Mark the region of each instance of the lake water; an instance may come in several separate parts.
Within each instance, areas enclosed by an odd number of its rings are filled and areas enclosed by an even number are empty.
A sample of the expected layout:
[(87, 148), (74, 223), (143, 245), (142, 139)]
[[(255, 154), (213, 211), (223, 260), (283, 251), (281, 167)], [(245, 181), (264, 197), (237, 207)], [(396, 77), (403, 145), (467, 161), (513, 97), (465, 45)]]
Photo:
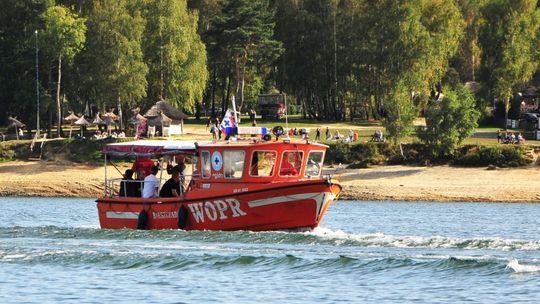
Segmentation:
[(540, 299), (540, 204), (358, 202), (340, 201), (330, 207), (320, 228), (309, 232), (200, 232), (164, 231), (100, 230), (95, 204), (92, 199), (40, 198), (0, 198), (0, 303), (304, 303), (463, 303), (537, 303)]

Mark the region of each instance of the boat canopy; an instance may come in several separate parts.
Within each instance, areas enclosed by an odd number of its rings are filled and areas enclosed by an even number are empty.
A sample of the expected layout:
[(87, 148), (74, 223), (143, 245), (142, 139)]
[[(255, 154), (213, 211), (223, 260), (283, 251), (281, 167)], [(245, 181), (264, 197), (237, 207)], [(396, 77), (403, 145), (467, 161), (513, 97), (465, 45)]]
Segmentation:
[(109, 156), (122, 157), (158, 157), (164, 155), (186, 154), (195, 155), (198, 142), (194, 141), (176, 140), (141, 140), (137, 141), (107, 144), (101, 152)]

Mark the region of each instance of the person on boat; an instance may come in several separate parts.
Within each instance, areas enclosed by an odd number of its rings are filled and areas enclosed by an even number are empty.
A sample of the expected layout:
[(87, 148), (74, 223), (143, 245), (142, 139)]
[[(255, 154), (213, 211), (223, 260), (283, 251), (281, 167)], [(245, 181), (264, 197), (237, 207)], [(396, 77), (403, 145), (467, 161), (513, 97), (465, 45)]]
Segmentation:
[(173, 173), (172, 169), (177, 166), (179, 167), (180, 173), (179, 177), (181, 190), (183, 193), (184, 187), (185, 178), (184, 176), (184, 172), (186, 168), (185, 161), (185, 156), (183, 155), (176, 155), (175, 158), (176, 166), (172, 166), (171, 162), (168, 162), (167, 167), (167, 173), (172, 175)]
[(151, 167), (155, 165), (153, 160), (147, 157), (137, 157), (131, 169), (137, 173), (139, 169), (143, 169), (145, 173), (145, 176), (149, 176)]
[(297, 157), (294, 152), (285, 152), (284, 155), (281, 165), (280, 172), (279, 170), (280, 175), (291, 175), (293, 176), (298, 174), (298, 170), (296, 168), (292, 163), (296, 164), (296, 157)]
[(162, 197), (180, 197), (182, 193), (182, 188), (180, 185), (180, 177), (182, 169), (179, 164), (175, 166), (170, 169), (171, 174), (171, 178), (164, 183), (166, 184), (164, 184), (159, 192), (159, 196)]
[(160, 183), (156, 176), (159, 170), (157, 166), (152, 166), (150, 170), (150, 175), (149, 175), (144, 178), (142, 198), (150, 198), (157, 197), (158, 191), (157, 193)]
[(142, 195), (142, 191), (144, 180), (146, 176), (146, 175), (143, 169), (141, 168), (137, 170), (136, 175), (136, 180), (134, 183), (136, 186), (135, 197), (141, 197)]
[(120, 184), (119, 196), (124, 197), (133, 197), (140, 196), (140, 189), (138, 183), (133, 180), (133, 174), (134, 174), (133, 170), (129, 169), (128, 168), (125, 172), (124, 177)]

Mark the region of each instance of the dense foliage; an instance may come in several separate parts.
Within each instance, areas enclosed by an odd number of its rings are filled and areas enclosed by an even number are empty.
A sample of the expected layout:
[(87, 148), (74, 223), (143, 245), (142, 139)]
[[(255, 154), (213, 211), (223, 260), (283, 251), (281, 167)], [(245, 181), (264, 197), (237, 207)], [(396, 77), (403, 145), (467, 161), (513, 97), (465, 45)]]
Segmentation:
[[(161, 96), (186, 112), (200, 116), (222, 115), (234, 95), (239, 109), (244, 112), (255, 106), (258, 93), (286, 92), (290, 103), (306, 118), (321, 120), (342, 120), (375, 119), (383, 121), (394, 144), (411, 133), (413, 120), (425, 110), (429, 110), (428, 101), (445, 94), (443, 86), (455, 87), (469, 81), (480, 81), (480, 90), (474, 102), (476, 109), (484, 114), (486, 106), (501, 102), (508, 108), (511, 99), (525, 88), (539, 84), (539, 11), (537, 0), (273, 0), (27, 0), (4, 0), (0, 14), (0, 111), (0, 124), (5, 123), (8, 115), (18, 116), (32, 128), (36, 118), (36, 75), (39, 71), (38, 90), (41, 118), (49, 129), (71, 110), (81, 114), (87, 104), (93, 104), (101, 111), (119, 107), (126, 109), (141, 107), (144, 111)], [(67, 32), (78, 33), (69, 37), (53, 36), (53, 27), (62, 25)], [(70, 50), (56, 48), (59, 42)]]
[(531, 152), (529, 148), (515, 145), (485, 146), (469, 145), (456, 150), (452, 155), (448, 155), (444, 158), (438, 157), (433, 159), (429, 153), (431, 148), (427, 145), (418, 143), (406, 144), (402, 145), (403, 155), (397, 152), (387, 143), (362, 143), (346, 144), (334, 142), (329, 144), (330, 147), (327, 153), (326, 160), (329, 164), (335, 165), (342, 164), (352, 168), (365, 168), (371, 165), (386, 164), (408, 164), (419, 165), (442, 164), (451, 164), (459, 166), (472, 167), (479, 167), (491, 165), (499, 167), (517, 167), (530, 164), (533, 160), (532, 154), (538, 152)]
[(426, 127), (417, 129), (417, 133), (419, 137), (426, 145), (430, 153), (430, 157), (437, 158), (445, 158), (453, 156), (457, 149), (462, 145), (463, 141), (473, 133), (477, 126), (477, 122), (479, 117), (479, 112), (474, 108), (475, 104), (474, 98), (471, 92), (462, 86), (455, 91), (449, 90), (445, 90), (445, 96), (437, 100), (432, 100), (426, 107), (425, 118), (426, 116)]

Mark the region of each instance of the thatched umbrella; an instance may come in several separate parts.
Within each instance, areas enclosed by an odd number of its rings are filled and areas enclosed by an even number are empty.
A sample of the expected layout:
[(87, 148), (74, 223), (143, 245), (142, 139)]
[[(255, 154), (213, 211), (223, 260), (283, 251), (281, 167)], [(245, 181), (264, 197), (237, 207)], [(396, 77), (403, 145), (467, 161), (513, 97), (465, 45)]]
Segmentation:
[(83, 117), (85, 116), (81, 116), (78, 120), (74, 122), (75, 125), (79, 125), (80, 126), (81, 138), (83, 135), (83, 127), (86, 126), (90, 125), (90, 123)]
[[(179, 125), (183, 133), (183, 120), (188, 118), (188, 116), (178, 109), (174, 107), (165, 100), (161, 99), (154, 104), (144, 115), (148, 119), (148, 126), (154, 126), (169, 127), (172, 125)], [(162, 116), (165, 115), (165, 118)]]
[(69, 138), (71, 138), (72, 132), (72, 127), (73, 123), (79, 120), (79, 117), (75, 116), (72, 111), (70, 111), (70, 115), (64, 118), (64, 122), (65, 121), (70, 123), (70, 127)]
[(160, 112), (158, 116), (152, 117), (148, 119), (148, 124), (151, 126), (160, 126), (162, 127), (166, 126), (170, 126), (172, 119), (165, 115), (164, 113)]
[(95, 119), (92, 122), (92, 124), (98, 125), (102, 124), (102, 121), (104, 121), (100, 118), (99, 111), (96, 115)]
[(107, 126), (107, 132), (110, 136), (110, 125), (114, 124), (115, 122), (113, 116), (119, 117), (114, 114), (115, 113), (110, 112), (112, 113), (107, 113), (103, 115), (102, 121), (101, 124)]
[(15, 118), (11, 117), (8, 118), (9, 123), (7, 127), (8, 129), (13, 128), (15, 128), (15, 130), (17, 141), (19, 138), (19, 129), (24, 127), (26, 125)]
[(108, 112), (103, 115), (103, 117), (107, 117), (107, 116), (111, 118), (115, 124), (117, 120), (118, 121), (120, 117), (112, 112)]
[(145, 131), (139, 129), (142, 124), (146, 125), (147, 118), (146, 118), (137, 112), (134, 116), (129, 119), (129, 122), (135, 126), (135, 137), (139, 138), (138, 137)]

